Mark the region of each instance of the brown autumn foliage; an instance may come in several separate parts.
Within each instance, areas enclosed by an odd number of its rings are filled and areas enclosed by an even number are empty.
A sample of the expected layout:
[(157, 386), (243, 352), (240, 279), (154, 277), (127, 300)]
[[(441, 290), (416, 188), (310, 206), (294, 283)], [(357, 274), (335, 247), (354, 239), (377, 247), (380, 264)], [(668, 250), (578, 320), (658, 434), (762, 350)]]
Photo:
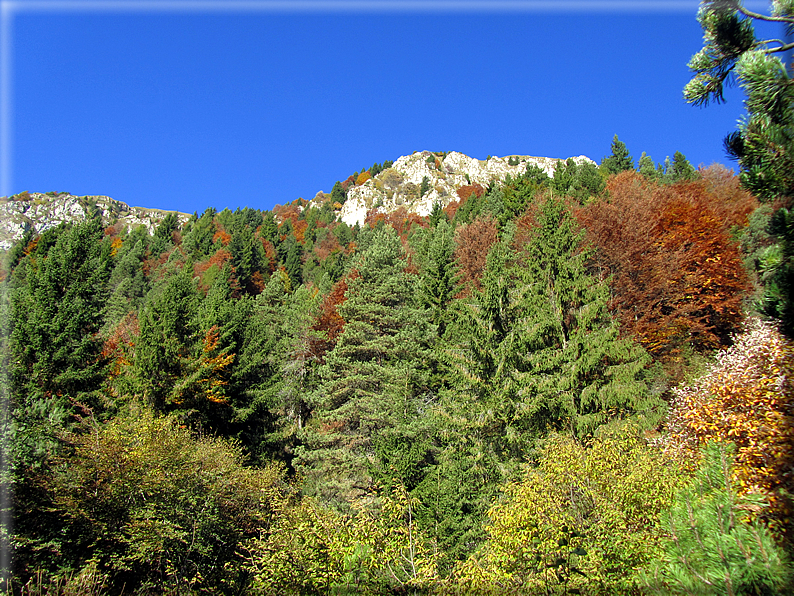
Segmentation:
[(372, 209), (368, 210), (365, 220), (365, 224), (371, 227), (375, 227), (381, 221), (393, 228), (404, 242), (413, 225), (418, 225), (422, 227), (427, 227), (427, 223), (425, 218), (414, 213), (409, 213), (403, 205), (390, 213), (383, 213), (376, 209)]
[(443, 210), (447, 217), (449, 222), (453, 221), (453, 220), (458, 209), (461, 205), (463, 201), (457, 200), (459, 201), (452, 201), (446, 205)]
[(128, 313), (122, 319), (110, 333), (103, 345), (101, 356), (110, 362), (110, 377), (114, 378), (121, 374), (122, 367), (130, 364), (128, 357), (129, 353), (133, 348), (135, 339), (140, 333), (138, 317), (136, 312), (133, 310)]
[(362, 172), (361, 172), (356, 179), (355, 184), (357, 185), (361, 185), (371, 178), (371, 174), (367, 171), (366, 170)]
[(632, 171), (626, 171), (607, 181), (608, 197), (575, 211), (576, 217), (586, 230), (588, 239), (596, 248), (592, 264), (600, 275), (612, 278), (613, 306), (626, 333), (637, 338), (657, 358), (670, 362), (678, 360), (685, 345), (702, 352), (729, 345), (731, 335), (741, 323), (741, 301), (750, 284), (743, 268), (739, 247), (731, 236), (733, 228), (744, 226), (757, 201), (739, 188), (737, 179), (708, 171), (698, 180), (662, 186)]
[(276, 205), (272, 210), (273, 214), (276, 219), (280, 223), (279, 228), (287, 219), (292, 220), (291, 222), (293, 226), (297, 220), (301, 209), (299, 205), (294, 202), (287, 205)]
[(323, 261), (335, 252), (340, 251), (342, 248), (338, 241), (337, 237), (332, 233), (328, 233), (322, 240), (314, 245), (314, 252), (319, 262)]
[(346, 299), (345, 295), (348, 287), (348, 276), (337, 281), (330, 292), (324, 297), (319, 314), (310, 330), (317, 332), (310, 340), (310, 350), (313, 356), (323, 363), (325, 355), (335, 346), (338, 336), (342, 333), (344, 326), (344, 321), (338, 312), (338, 308)]
[(763, 493), (769, 500), (770, 508), (762, 515), (791, 545), (794, 540), (794, 437), (794, 386), (791, 381), (794, 376), (794, 342), (786, 338), (773, 324), (750, 318), (743, 333), (736, 336), (734, 345), (718, 353), (715, 363), (705, 375), (690, 385), (675, 388), (669, 422), (671, 444), (696, 458), (700, 448), (710, 441), (729, 442), (737, 446), (734, 478), (741, 493)]
[(274, 245), (268, 239), (264, 238), (260, 238), (262, 244), (265, 251), (265, 255), (268, 260), (268, 266), (270, 273), (275, 272), (275, 267), (277, 254)]
[(480, 282), (485, 266), (488, 252), (497, 239), (497, 226), (495, 220), (489, 216), (488, 217), (478, 216), (472, 223), (459, 226), (455, 233), (456, 248), (454, 255), (457, 264), (462, 275), (461, 282), (463, 289), (463, 294), (467, 294), (470, 287), (480, 288)]
[(343, 189), (346, 193), (351, 185), (355, 185), (355, 177), (351, 174), (345, 181), (341, 182), (342, 189)]
[(461, 200), (461, 204), (467, 200), (472, 194), (476, 195), (477, 197), (481, 197), (485, 192), (485, 188), (479, 184), (475, 184), (471, 185), (464, 185), (457, 189), (457, 194)]

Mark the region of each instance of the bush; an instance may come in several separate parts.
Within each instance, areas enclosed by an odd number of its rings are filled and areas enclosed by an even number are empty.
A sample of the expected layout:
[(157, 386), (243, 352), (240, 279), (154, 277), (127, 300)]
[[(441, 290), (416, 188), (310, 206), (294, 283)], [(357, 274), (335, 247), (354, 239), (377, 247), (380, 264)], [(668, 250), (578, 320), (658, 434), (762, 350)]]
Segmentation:
[(456, 570), (455, 577), (462, 587), (478, 592), (484, 591), (555, 594), (614, 594), (635, 593), (639, 585), (638, 568), (657, 558), (661, 536), (660, 522), (662, 510), (671, 505), (675, 489), (685, 479), (680, 469), (657, 448), (647, 444), (637, 429), (627, 426), (606, 428), (586, 445), (566, 435), (552, 435), (542, 452), (537, 466), (528, 469), (522, 481), (506, 487), (504, 499), (490, 510), (489, 538), (482, 548)]
[(666, 594), (731, 596), (791, 593), (792, 572), (784, 553), (775, 543), (768, 529), (758, 522), (749, 520), (750, 514), (764, 506), (764, 496), (748, 494), (740, 495), (732, 481), (733, 447), (711, 442), (705, 450), (705, 458), (694, 482), (680, 492), (666, 519), (666, 528), (669, 534), (663, 554), (644, 576), (644, 581), (655, 593)]
[(760, 493), (770, 500), (771, 508), (762, 515), (770, 522), (772, 528), (791, 543), (793, 536), (791, 521), (794, 517), (794, 478), (791, 473), (794, 463), (794, 385), (794, 342), (782, 335), (772, 324), (753, 319), (749, 321), (744, 332), (735, 338), (735, 344), (717, 355), (716, 362), (707, 374), (690, 385), (678, 388), (671, 409), (669, 425), (674, 446), (693, 454), (711, 441), (736, 444), (736, 464), (732, 471), (739, 494)]
[(57, 461), (47, 487), (58, 523), (53, 536), (37, 536), (18, 541), (34, 550), (27, 558), (29, 569), (18, 570), (17, 581), (36, 571), (41, 554), (55, 549), (59, 568), (45, 570), (51, 578), (81, 576), (89, 566), (110, 585), (113, 593), (154, 588), (167, 592), (209, 589), (218, 594), (236, 590), (243, 580), (238, 549), (242, 542), (266, 529), (278, 498), (282, 472), (277, 466), (259, 470), (244, 468), (241, 450), (235, 444), (216, 438), (195, 438), (172, 417), (157, 417), (147, 409), (118, 417), (102, 428), (92, 421), (84, 434), (72, 437), (74, 453)]

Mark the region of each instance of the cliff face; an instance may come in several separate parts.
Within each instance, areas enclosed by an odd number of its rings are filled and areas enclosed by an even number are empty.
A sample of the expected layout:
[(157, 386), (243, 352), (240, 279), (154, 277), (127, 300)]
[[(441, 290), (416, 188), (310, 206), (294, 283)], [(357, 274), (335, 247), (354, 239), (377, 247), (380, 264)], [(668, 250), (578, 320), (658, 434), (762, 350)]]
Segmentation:
[[(24, 193), (6, 198), (0, 198), (0, 250), (7, 250), (30, 229), (40, 233), (61, 223), (81, 221), (98, 213), (105, 226), (117, 224), (127, 228), (134, 228), (143, 224), (151, 234), (168, 213), (162, 210), (131, 207), (124, 203), (105, 196), (76, 196), (65, 193)], [(189, 218), (189, 214), (177, 213), (181, 223)]]
[[(502, 182), (508, 175), (515, 177), (525, 173), (528, 165), (534, 164), (552, 177), (556, 163), (563, 160), (553, 158), (522, 156), (490, 157), (486, 160), (478, 160), (457, 152), (444, 154), (422, 151), (400, 158), (391, 166), (363, 184), (349, 188), (347, 198), (340, 212), (341, 219), (349, 225), (363, 222), (369, 209), (377, 207), (384, 212), (391, 212), (402, 206), (409, 212), (424, 216), (430, 213), (435, 202), (443, 207), (457, 199), (457, 190), (466, 185), (478, 184), (485, 187), (495, 182)], [(572, 158), (578, 163), (593, 161), (586, 157), (581, 156)]]

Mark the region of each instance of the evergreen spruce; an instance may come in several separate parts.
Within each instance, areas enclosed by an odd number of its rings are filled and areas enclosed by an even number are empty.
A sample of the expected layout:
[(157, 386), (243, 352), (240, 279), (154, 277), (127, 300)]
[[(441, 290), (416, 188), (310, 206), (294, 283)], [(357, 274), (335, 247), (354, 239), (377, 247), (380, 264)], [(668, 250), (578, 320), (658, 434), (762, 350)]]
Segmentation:
[(624, 143), (620, 141), (616, 133), (613, 139), (611, 146), (611, 154), (603, 159), (600, 166), (605, 170), (607, 174), (617, 174), (626, 170), (634, 169), (633, 161)]
[(527, 245), (525, 264), (522, 273), (526, 303), (522, 337), (527, 349), (517, 375), (519, 403), (515, 418), (521, 421), (526, 433), (539, 434), (552, 429), (569, 428), (576, 436), (584, 436), (613, 417), (640, 414), (646, 427), (658, 419), (663, 403), (647, 396), (647, 389), (641, 378), (642, 370), (648, 362), (648, 356), (639, 346), (619, 337), (618, 325), (611, 317), (608, 309), (609, 289), (606, 284), (588, 274), (586, 268), (587, 252), (581, 247), (582, 237), (563, 204), (556, 199), (548, 199), (541, 207), (533, 237)]
[(103, 405), (97, 393), (104, 383), (107, 363), (102, 354), (102, 341), (99, 335), (103, 322), (101, 314), (107, 298), (107, 284), (110, 274), (110, 243), (103, 241), (103, 232), (98, 220), (91, 220), (69, 227), (60, 227), (23, 259), (15, 272), (11, 294), (11, 349), (12, 355), (11, 384), (15, 415), (27, 426), (39, 422), (54, 423), (56, 427), (67, 423), (69, 414), (78, 410), (77, 402), (94, 407)]
[(415, 278), (405, 272), (406, 264), (400, 240), (392, 228), (382, 227), (366, 242), (368, 246), (353, 263), (345, 302), (339, 306), (339, 313), (345, 321), (344, 329), (319, 372), (321, 384), (315, 396), (312, 426), (304, 434), (307, 444), (298, 457), (307, 479), (307, 489), (327, 501), (341, 504), (365, 493), (372, 485), (371, 467), (379, 465), (373, 457), (373, 442), (386, 431), (408, 423), (420, 415), (427, 392), (427, 346), (434, 332), (424, 311), (415, 305)]

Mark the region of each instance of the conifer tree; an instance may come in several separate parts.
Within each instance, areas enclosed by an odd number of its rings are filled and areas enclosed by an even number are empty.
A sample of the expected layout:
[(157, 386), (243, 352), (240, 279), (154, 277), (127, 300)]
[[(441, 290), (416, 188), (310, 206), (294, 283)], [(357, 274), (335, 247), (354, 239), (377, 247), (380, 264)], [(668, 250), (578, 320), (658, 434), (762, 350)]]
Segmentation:
[(116, 263), (113, 269), (108, 283), (110, 295), (104, 308), (106, 326), (106, 330), (115, 327), (129, 312), (136, 311), (142, 306), (143, 300), (150, 286), (143, 270), (143, 263), (146, 253), (146, 238), (141, 237), (139, 233), (132, 233), (124, 240), (121, 248), (116, 256)]
[(611, 154), (603, 159), (600, 166), (609, 174), (617, 174), (622, 171), (629, 170), (634, 168), (633, 161), (624, 143), (620, 141), (617, 134), (613, 138), (611, 146)]
[(360, 495), (370, 487), (372, 480), (370, 468), (377, 465), (372, 453), (374, 440), (386, 430), (402, 426), (418, 417), (427, 389), (427, 345), (434, 332), (423, 310), (415, 306), (415, 278), (405, 271), (406, 265), (400, 240), (392, 228), (382, 227), (372, 233), (366, 248), (354, 262), (345, 302), (338, 307), (345, 324), (333, 350), (326, 355), (326, 361), (319, 371), (321, 384), (314, 396), (313, 424), (304, 434), (308, 443), (298, 459), (306, 472), (308, 489), (327, 500), (338, 504)]
[(670, 182), (672, 183), (691, 180), (696, 177), (696, 171), (695, 169), (681, 152), (677, 151), (674, 154), (672, 163), (667, 173)]
[(568, 427), (575, 435), (581, 436), (591, 432), (612, 417), (640, 413), (653, 419), (661, 414), (662, 402), (649, 396), (641, 375), (649, 357), (638, 345), (618, 337), (618, 327), (608, 311), (609, 287), (588, 274), (585, 265), (588, 253), (581, 248), (582, 237), (563, 204), (550, 198), (541, 206), (533, 236), (526, 247), (525, 266), (521, 272), (524, 285), (527, 317), (523, 322), (526, 332), (522, 335), (528, 349), (518, 375), (519, 406), (515, 416), (529, 432), (541, 433), (552, 428)]
[(455, 247), (453, 229), (444, 219), (439, 221), (434, 230), (429, 233), (426, 240), (427, 244), (424, 248), (422, 271), (418, 283), (417, 292), (420, 302), (428, 309), (431, 322), (437, 326), (438, 337), (443, 337), (449, 319), (448, 308), (454, 296), (459, 279), (454, 262), (454, 255)]
[(212, 208), (208, 208), (202, 215), (193, 222), (189, 230), (185, 234), (183, 240), (183, 245), (186, 249), (193, 260), (198, 261), (205, 257), (210, 256), (213, 252), (213, 238), (215, 233), (214, 218), (216, 211)]
[(645, 177), (652, 180), (656, 179), (658, 173), (655, 165), (653, 159), (644, 152), (643, 151), (638, 162), (637, 171)]
[(791, 593), (793, 574), (785, 553), (775, 542), (769, 530), (756, 520), (751, 520), (748, 513), (762, 509), (765, 504), (762, 496), (749, 494), (739, 496), (732, 482), (732, 447), (711, 442), (706, 448), (702, 464), (693, 482), (678, 494), (665, 523), (669, 538), (664, 541), (665, 552), (650, 568), (645, 580), (653, 592), (661, 594), (694, 594), (735, 596), (746, 595)]
[(82, 401), (91, 406), (101, 405), (94, 393), (103, 385), (107, 361), (102, 355), (102, 343), (99, 334), (103, 322), (102, 313), (107, 294), (107, 283), (110, 273), (110, 242), (104, 242), (102, 229), (98, 221), (90, 220), (85, 222), (53, 231), (24, 258), (15, 271), (11, 296), (11, 316), (12, 390), (16, 415), (26, 419), (26, 425), (38, 420), (65, 424), (74, 407), (73, 402)]
[(150, 299), (140, 317), (140, 335), (136, 344), (133, 370), (142, 392), (152, 407), (158, 410), (170, 409), (174, 404), (174, 391), (186, 371), (185, 366), (191, 359), (198, 337), (196, 319), (199, 297), (192, 279), (193, 267), (189, 262), (177, 274), (170, 278), (158, 294)]

